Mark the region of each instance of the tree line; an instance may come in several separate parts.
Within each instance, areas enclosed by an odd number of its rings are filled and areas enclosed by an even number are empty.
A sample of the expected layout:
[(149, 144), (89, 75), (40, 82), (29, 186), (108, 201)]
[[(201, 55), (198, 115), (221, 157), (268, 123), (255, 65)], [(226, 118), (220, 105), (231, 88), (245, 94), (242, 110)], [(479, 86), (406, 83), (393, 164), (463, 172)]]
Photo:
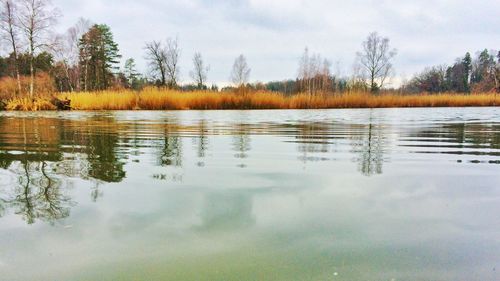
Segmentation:
[[(82, 91), (95, 91), (120, 88), (138, 89), (150, 85), (183, 90), (220, 90), (216, 85), (208, 86), (207, 81), (210, 68), (199, 51), (195, 53), (192, 59), (193, 67), (189, 74), (193, 84), (180, 84), (180, 71), (179, 64), (182, 52), (177, 38), (168, 38), (164, 41), (156, 40), (144, 43), (144, 57), (148, 64), (148, 72), (145, 76), (138, 72), (134, 58), (126, 59), (124, 65), (120, 67), (122, 57), (110, 27), (104, 24), (95, 24), (82, 18), (63, 34), (55, 34), (54, 29), (59, 13), (49, 0), (0, 0), (0, 37), (3, 49), (8, 50), (9, 55), (0, 58), (0, 79), (8, 78), (15, 83), (14, 91), (16, 95), (26, 94), (30, 97), (44, 89), (40, 81), (46, 81), (54, 90), (63, 92)], [(361, 49), (357, 54), (351, 77), (343, 77), (331, 73), (332, 62), (306, 48), (300, 59), (296, 78), (282, 81), (274, 81), (266, 83), (249, 83), (251, 70), (245, 56), (241, 54), (235, 59), (229, 78), (233, 85), (221, 90), (232, 90), (240, 88), (275, 91), (290, 94), (301, 92), (312, 94), (328, 92), (361, 91), (370, 91), (376, 93), (387, 86), (394, 75), (393, 61), (398, 51), (391, 47), (389, 38), (372, 31), (361, 45)], [(401, 86), (400, 90), (407, 92), (477, 92), (500, 91), (500, 51), (482, 50), (474, 58), (468, 53), (450, 66), (442, 65), (426, 69)]]
[(433, 93), (450, 91), (462, 93), (479, 92), (500, 91), (500, 51), (485, 50), (478, 52), (474, 60), (468, 51), (463, 58), (457, 58), (454, 64), (450, 66), (444, 65), (435, 66), (425, 69), (422, 73), (418, 74), (403, 86), (407, 91), (414, 92), (429, 92)]

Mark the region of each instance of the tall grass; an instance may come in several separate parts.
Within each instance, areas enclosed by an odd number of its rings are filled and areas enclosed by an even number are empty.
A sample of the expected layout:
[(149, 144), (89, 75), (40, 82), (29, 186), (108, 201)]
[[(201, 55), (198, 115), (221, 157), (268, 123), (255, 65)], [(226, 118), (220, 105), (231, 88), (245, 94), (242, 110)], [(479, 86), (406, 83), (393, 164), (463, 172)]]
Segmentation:
[(183, 92), (167, 90), (161, 90), (150, 88), (139, 94), (138, 107), (142, 109), (163, 110), (171, 109), (172, 110), (178, 110), (193, 109), (197, 110), (208, 109), (262, 109), (287, 108), (286, 98), (280, 94), (268, 92), (259, 92), (243, 94), (241, 93), (222, 93), (207, 91), (203, 91)]
[(106, 91), (104, 92), (90, 92), (68, 93), (60, 94), (58, 98), (72, 101), (70, 102), (71, 108), (77, 110), (129, 110), (136, 109), (137, 105), (137, 99), (138, 95), (132, 91)]
[(55, 110), (57, 109), (50, 99), (43, 97), (32, 99), (25, 97), (23, 98), (15, 98), (8, 100), (5, 106), (5, 110), (18, 111), (32, 111), (51, 110)]
[[(137, 109), (152, 110), (182, 110), (195, 109), (199, 110), (212, 109), (313, 109), (340, 108), (370, 108), (393, 107), (449, 107), (472, 106), (495, 106), (500, 103), (500, 99), (495, 94), (474, 94), (470, 95), (456, 94), (430, 94), (408, 95), (387, 94), (373, 95), (367, 93), (323, 94), (318, 95), (300, 94), (289, 96), (272, 92), (258, 92), (246, 93), (200, 91), (184, 92), (172, 90), (152, 88), (147, 88), (139, 92), (124, 90), (96, 92), (66, 93), (59, 94), (57, 98), (71, 100), (71, 108), (75, 110), (133, 110)], [(16, 103), (27, 104), (28, 100), (18, 99), (8, 104), (7, 109), (16, 110), (35, 110), (34, 107), (24, 106), (15, 106)], [(37, 108), (44, 108), (42, 105)]]

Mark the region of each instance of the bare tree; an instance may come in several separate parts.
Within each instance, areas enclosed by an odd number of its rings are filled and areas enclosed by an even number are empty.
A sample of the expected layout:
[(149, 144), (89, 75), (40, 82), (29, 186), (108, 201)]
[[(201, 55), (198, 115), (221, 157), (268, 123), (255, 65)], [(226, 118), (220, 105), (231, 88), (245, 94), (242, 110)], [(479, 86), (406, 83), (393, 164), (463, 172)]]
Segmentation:
[(70, 91), (80, 90), (80, 85), (79, 81), (81, 69), (79, 63), (79, 56), (80, 56), (78, 44), (83, 35), (89, 30), (92, 24), (88, 19), (80, 18), (75, 25), (69, 28), (64, 34), (57, 37), (56, 45), (53, 48), (57, 60), (61, 62), (68, 84)]
[(145, 47), (146, 53), (146, 57), (145, 57), (149, 64), (150, 70), (153, 76), (157, 77), (159, 76), (161, 86), (166, 86), (166, 68), (167, 52), (161, 41), (153, 41), (146, 43)]
[(353, 90), (356, 91), (360, 90), (362, 91), (366, 91), (368, 86), (367, 85), (366, 80), (367, 82), (366, 71), (364, 71), (364, 67), (359, 62), (359, 58), (357, 58), (356, 62), (353, 63), (352, 68), (352, 74), (349, 80), (348, 85), (349, 90)]
[(323, 91), (327, 91), (332, 89), (332, 78), (331, 69), (332, 63), (327, 59), (323, 59), (323, 60), (319, 74), (320, 84), (319, 88)]
[(34, 92), (34, 74), (35, 76), (34, 61), (35, 53), (40, 50), (49, 47), (50, 43), (50, 33), (51, 29), (56, 22), (56, 19), (58, 15), (58, 11), (52, 8), (50, 0), (18, 0), (20, 4), (19, 24), (22, 32), (28, 45), (28, 52), (30, 60), (30, 85), (29, 94), (32, 99)]
[(178, 65), (181, 51), (178, 45), (178, 38), (173, 39), (169, 37), (166, 42), (166, 58), (165, 62), (166, 70), (166, 74), (168, 81), (168, 86), (172, 88), (177, 87), (178, 79), (179, 74), (180, 70)]
[(198, 89), (203, 89), (204, 87), (204, 83), (206, 82), (207, 76), (209, 70), (209, 66), (205, 66), (202, 56), (199, 52), (196, 52), (193, 58), (193, 62), (194, 68), (190, 73), (191, 78), (194, 80), (197, 85)]
[(372, 92), (376, 91), (383, 87), (393, 68), (391, 61), (397, 53), (396, 49), (390, 49), (389, 43), (390, 39), (379, 36), (377, 32), (372, 32), (362, 44), (363, 50), (357, 53), (357, 55), (359, 62), (367, 73), (370, 81), (370, 88)]
[(19, 95), (22, 91), (21, 86), (18, 59), (18, 23), (16, 17), (16, 11), (17, 7), (12, 0), (1, 0), (0, 3), (1, 7), (0, 14), (0, 25), (1, 39), (5, 40), (11, 45), (14, 62), (14, 69), (17, 82), (17, 89)]
[(310, 55), (308, 48), (305, 48), (304, 52), (300, 60), (299, 65), (298, 78), (299, 82), (299, 86), (301, 90), (306, 91), (310, 94), (314, 94), (318, 91), (328, 91), (331, 87), (331, 62), (326, 59), (322, 59), (319, 54), (314, 54)]
[(66, 33), (65, 37), (67, 49), (67, 67), (73, 69), (73, 73), (68, 73), (68, 77), (70, 84), (71, 90), (75, 89), (80, 90), (80, 85), (79, 80), (81, 71), (79, 63), (79, 44), (80, 40), (84, 34), (88, 32), (92, 25), (91, 21), (83, 18), (80, 18), (75, 25), (69, 28)]
[(236, 86), (240, 88), (245, 86), (244, 85), (248, 82), (250, 76), (251, 70), (248, 65), (245, 56), (242, 54), (236, 58), (234, 63), (233, 66), (230, 78), (231, 80)]
[(310, 66), (309, 49), (306, 47), (302, 56), (300, 60), (299, 65), (298, 77), (301, 84), (301, 88), (307, 88), (309, 92), (309, 88), (307, 84), (310, 78), (310, 72), (309, 68)]

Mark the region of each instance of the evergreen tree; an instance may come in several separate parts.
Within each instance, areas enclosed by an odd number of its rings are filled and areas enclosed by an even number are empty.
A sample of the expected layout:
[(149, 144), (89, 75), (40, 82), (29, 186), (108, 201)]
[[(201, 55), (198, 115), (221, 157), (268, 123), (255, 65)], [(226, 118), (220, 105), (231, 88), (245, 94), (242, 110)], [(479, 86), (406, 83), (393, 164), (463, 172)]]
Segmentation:
[[(44, 72), (48, 73), (52, 71), (54, 62), (54, 58), (50, 53), (46, 52), (42, 52), (33, 58), (33, 68), (35, 72)], [(18, 55), (18, 70), (21, 75), (30, 75), (30, 70), (31, 58), (29, 53), (23, 53)], [(14, 57), (12, 54), (9, 59), (12, 61), (11, 65), (15, 64), (14, 63)]]
[(90, 28), (90, 30), (81, 37), (79, 44), (79, 49), (80, 53), (79, 62), (82, 69), (81, 80), (83, 90), (102, 90), (109, 87), (113, 80), (114, 74), (118, 68), (117, 65), (121, 56), (118, 52), (119, 52), (117, 43), (115, 43), (110, 28), (106, 25), (100, 25), (96, 24)]
[(0, 78), (4, 76), (7, 76), (7, 66), (8, 68), (7, 60), (2, 57), (0, 57)]
[(489, 91), (495, 88), (495, 68), (496, 64), (494, 55), (490, 53), (487, 49), (484, 49), (473, 62), (473, 67), (471, 75), (471, 86), (474, 91)]
[(468, 51), (463, 59), (457, 59), (454, 65), (448, 68), (445, 75), (446, 81), (445, 85), (447, 90), (457, 92), (470, 92), (470, 85), (469, 81), (472, 65), (472, 60), (470, 54)]
[(471, 56), (469, 52), (468, 51), (462, 61), (463, 70), (462, 77), (463, 88), (465, 92), (470, 92), (470, 88), (469, 79), (472, 67), (472, 61)]

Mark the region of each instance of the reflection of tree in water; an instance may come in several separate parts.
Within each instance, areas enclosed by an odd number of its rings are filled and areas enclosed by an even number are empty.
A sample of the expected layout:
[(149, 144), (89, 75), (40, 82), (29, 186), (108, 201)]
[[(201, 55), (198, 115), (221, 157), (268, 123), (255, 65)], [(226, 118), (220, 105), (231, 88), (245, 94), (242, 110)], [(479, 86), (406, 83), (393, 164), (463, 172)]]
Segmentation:
[[(181, 167), (183, 154), (182, 153), (182, 138), (178, 134), (178, 128), (174, 125), (172, 125), (172, 120), (165, 119), (162, 131), (163, 136), (159, 140), (160, 144), (158, 148), (159, 150), (157, 161), (159, 166), (168, 166)], [(176, 122), (173, 123), (176, 124)]]
[(370, 112), (369, 124), (356, 126), (359, 131), (354, 133), (353, 142), (353, 152), (357, 155), (355, 160), (358, 164), (359, 171), (364, 175), (368, 176), (376, 174), (383, 174), (384, 150), (384, 143), (385, 139), (381, 124), (373, 124), (372, 115)]
[[(91, 119), (85, 122), (52, 118), (41, 118), (37, 119), (23, 118), (11, 118), (7, 119), (0, 119), (0, 129), (3, 133), (0, 137), (0, 148), (4, 153), (0, 152), (0, 166), (5, 169), (18, 160), (30, 162), (42, 160), (59, 163), (55, 168), (58, 173), (69, 176), (78, 176), (82, 178), (92, 178), (107, 182), (120, 182), (125, 176), (122, 162), (116, 150), (119, 144), (119, 138), (114, 119)], [(7, 153), (10, 151), (22, 151), (26, 155), (21, 158), (19, 154)], [(68, 159), (63, 156), (64, 152), (72, 156)], [(83, 153), (84, 157), (80, 157)]]
[(160, 153), (159, 162), (159, 166), (171, 166), (178, 167), (182, 166), (182, 141), (181, 137), (177, 136), (173, 136), (166, 134), (162, 141), (162, 145)]
[[(3, 217), (6, 211), (6, 205), (7, 203), (5, 199), (0, 196), (0, 218)], [(2, 190), (1, 188), (0, 190)]]
[(252, 213), (252, 193), (248, 191), (227, 191), (213, 192), (209, 193), (205, 196), (205, 200), (201, 215), (202, 224), (199, 228), (200, 230), (209, 231), (224, 231), (245, 228), (255, 224), (255, 218)]
[[(0, 197), (4, 211), (12, 209), (30, 224), (38, 220), (52, 222), (68, 216), (72, 205), (71, 199), (66, 195), (68, 179), (72, 177), (95, 180), (96, 184), (103, 182), (120, 182), (125, 176), (122, 162), (116, 149), (119, 143), (119, 138), (112, 120), (108, 120), (103, 124), (102, 120), (92, 120), (85, 122), (52, 118), (0, 118), (0, 167), (11, 172), (17, 178), (15, 186), (11, 186), (1, 192)], [(103, 194), (99, 189), (92, 189), (91, 196), (95, 199)]]
[(33, 223), (38, 219), (44, 221), (53, 222), (66, 217), (70, 214), (70, 209), (73, 204), (70, 197), (65, 194), (62, 187), (62, 180), (52, 173), (53, 167), (45, 161), (37, 162), (33, 162), (23, 161), (18, 169), (14, 169), (18, 175), (18, 185), (8, 192), (12, 193), (6, 201), (8, 206), (14, 209), (15, 213), (22, 216), (25, 221), (29, 224)]
[(120, 182), (125, 178), (126, 174), (123, 168), (124, 164), (121, 159), (117, 156), (116, 150), (119, 140), (118, 135), (113, 133), (99, 133), (95, 132), (88, 136), (87, 157), (89, 163), (88, 174), (92, 178), (106, 182)]
[(322, 156), (318, 156), (319, 153), (325, 155), (330, 152), (337, 152), (332, 148), (337, 143), (336, 139), (352, 139), (353, 152), (356, 154), (355, 160), (358, 164), (359, 171), (364, 175), (381, 174), (384, 160), (383, 155), (383, 148), (385, 139), (384, 134), (380, 125), (373, 124), (371, 114), (368, 125), (354, 125), (335, 122), (331, 123), (321, 122), (306, 122), (297, 124), (294, 128), (296, 130), (295, 141), (298, 145), (297, 149), (302, 155), (298, 158), (305, 163), (309, 161), (322, 161), (331, 160), (331, 157)]
[[(0, 140), (0, 149), (5, 150), (1, 155), (2, 168), (9, 170), (17, 176), (17, 184), (2, 191), (2, 199), (5, 208), (12, 208), (16, 214), (20, 214), (28, 224), (34, 223), (37, 219), (52, 222), (68, 216), (72, 204), (70, 198), (64, 194), (61, 179), (54, 174), (55, 164), (62, 159), (62, 155), (59, 142), (61, 122), (56, 119), (44, 119), (14, 118), (8, 120), (2, 119), (2, 125), (4, 135)], [(9, 149), (17, 153), (8, 153)]]
[(247, 152), (251, 150), (251, 142), (250, 131), (251, 129), (249, 125), (240, 123), (234, 129), (235, 132), (233, 138), (233, 149), (235, 152), (234, 157), (242, 160), (242, 161), (238, 166), (242, 168), (247, 167), (243, 160), (248, 157)]
[(12, 164), (13, 160), (10, 158), (9, 158), (7, 154), (3, 153), (0, 152), (0, 169), (7, 169)]
[(206, 152), (208, 150), (209, 140), (206, 133), (207, 128), (206, 123), (207, 122), (203, 119), (199, 121), (197, 128), (197, 136), (193, 138), (194, 143), (197, 154), (197, 157), (200, 158), (197, 164), (197, 165), (201, 167), (205, 165), (204, 159), (202, 158), (205, 158)]
[(297, 130), (296, 141), (298, 144), (298, 151), (302, 154), (299, 158), (304, 164), (309, 161), (317, 161), (328, 160), (324, 157), (312, 156), (318, 154), (325, 154), (329, 152), (332, 139), (329, 135), (332, 129), (332, 125), (325, 123), (320, 123), (308, 122), (297, 125)]
[(100, 183), (96, 181), (95, 183), (94, 181), (94, 185), (95, 186), (91, 187), (91, 198), (92, 202), (97, 202), (97, 200), (103, 196), (103, 192), (100, 188)]
[[(431, 127), (420, 129), (416, 131), (403, 134), (401, 137), (405, 139), (409, 139), (409, 143), (401, 144), (399, 146), (408, 147), (414, 147), (418, 149), (412, 153), (432, 153), (461, 155), (478, 156), (500, 156), (500, 152), (494, 150), (500, 149), (500, 125), (495, 123), (491, 124), (468, 123), (462, 122), (460, 123), (453, 123), (435, 124)], [(480, 163), (484, 162), (496, 164), (500, 162), (493, 160), (485, 161), (479, 158), (468, 162)], [(458, 159), (459, 163), (464, 160)], [(490, 151), (485, 149), (490, 147)]]

